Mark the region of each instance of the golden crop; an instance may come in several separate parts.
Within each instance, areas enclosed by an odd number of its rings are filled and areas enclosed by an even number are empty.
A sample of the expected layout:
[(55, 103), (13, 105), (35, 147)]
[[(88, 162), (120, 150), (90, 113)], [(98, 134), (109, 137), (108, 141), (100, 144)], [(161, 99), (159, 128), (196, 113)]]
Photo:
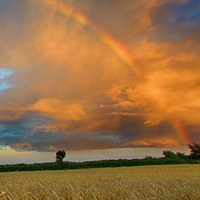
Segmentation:
[(200, 165), (171, 165), (169, 166), (163, 165), (161, 166), (126, 167), (120, 168), (88, 169), (80, 170), (51, 171), (33, 172), (18, 172), (0, 173), (0, 200), (200, 200)]

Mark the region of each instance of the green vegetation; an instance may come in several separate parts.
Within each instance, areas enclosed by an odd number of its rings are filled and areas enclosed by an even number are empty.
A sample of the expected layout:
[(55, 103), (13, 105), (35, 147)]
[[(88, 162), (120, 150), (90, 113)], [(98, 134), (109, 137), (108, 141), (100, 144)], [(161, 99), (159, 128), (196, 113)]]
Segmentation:
[(193, 144), (188, 145), (188, 147), (191, 151), (190, 155), (185, 155), (184, 153), (180, 153), (180, 152), (175, 153), (171, 151), (163, 151), (163, 157), (157, 158), (149, 156), (144, 157), (146, 158), (140, 159), (133, 159), (127, 160), (129, 159), (107, 160), (94, 161), (78, 162), (63, 162), (64, 157), (66, 156), (66, 152), (64, 150), (62, 151), (58, 151), (56, 154), (56, 162), (54, 163), (46, 163), (24, 164), (1, 165), (0, 166), (0, 172), (17, 171), (29, 171), (50, 170), (55, 170), (76, 169), (98, 168), (114, 167), (131, 166), (157, 165), (176, 164), (196, 164), (200, 163), (200, 144), (195, 143)]
[(148, 156), (142, 159), (133, 159), (129, 160), (125, 159), (113, 160), (90, 161), (82, 162), (63, 162), (58, 164), (56, 163), (45, 163), (25, 164), (4, 165), (0, 165), (0, 172), (17, 171), (28, 171), (49, 170), (57, 170), (72, 169), (76, 169), (97, 168), (114, 167), (131, 166), (135, 166), (152, 165), (156, 165), (177, 164), (196, 164), (200, 162), (197, 160), (180, 158), (177, 154), (174, 154), (178, 156), (176, 157), (170, 158), (172, 157), (155, 158)]

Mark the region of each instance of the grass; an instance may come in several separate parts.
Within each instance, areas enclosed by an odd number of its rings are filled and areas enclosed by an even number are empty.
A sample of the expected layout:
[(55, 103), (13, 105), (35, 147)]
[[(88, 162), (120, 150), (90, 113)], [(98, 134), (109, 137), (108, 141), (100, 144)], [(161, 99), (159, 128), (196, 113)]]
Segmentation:
[(132, 167), (112, 168), (79, 170), (63, 171), (23, 172), (16, 172), (0, 173), (0, 200), (188, 200), (200, 200), (200, 165), (163, 165), (161, 166), (152, 166)]

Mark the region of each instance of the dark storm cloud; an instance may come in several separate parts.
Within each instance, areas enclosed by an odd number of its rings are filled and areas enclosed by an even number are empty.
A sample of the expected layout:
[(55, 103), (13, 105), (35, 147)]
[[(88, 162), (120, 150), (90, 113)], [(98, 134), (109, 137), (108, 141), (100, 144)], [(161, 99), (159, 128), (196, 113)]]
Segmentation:
[(189, 0), (191, 1), (185, 1), (187, 2), (181, 4), (175, 1), (171, 1), (164, 4), (153, 13), (153, 21), (155, 25), (155, 26), (160, 33), (158, 36), (157, 34), (155, 39), (160, 39), (168, 41), (170, 40), (179, 42), (183, 42), (185, 40), (189, 39), (194, 40), (199, 42), (200, 28), (200, 2), (193, 0)]

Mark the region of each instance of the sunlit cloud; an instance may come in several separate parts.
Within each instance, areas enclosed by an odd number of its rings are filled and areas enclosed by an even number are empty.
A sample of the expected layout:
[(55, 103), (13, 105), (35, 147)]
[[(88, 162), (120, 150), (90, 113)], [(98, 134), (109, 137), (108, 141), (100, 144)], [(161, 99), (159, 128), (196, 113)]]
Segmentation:
[(12, 150), (12, 148), (8, 146), (4, 145), (0, 145), (0, 150), (3, 151), (7, 151)]
[(200, 97), (199, 87), (200, 83), (199, 54), (200, 50), (199, 27), (200, 15), (198, 11), (199, 5), (198, 1), (172, 0), (167, 2), (155, 0), (150, 2), (125, 0), (108, 1), (104, 0), (100, 2), (88, 0), (84, 1), (53, 0), (45, 1), (20, 1), (2, 0), (0, 4), (0, 60), (0, 66), (13, 66), (0, 68), (0, 116), (1, 144), (17, 150), (52, 151), (61, 148), (72, 150), (85, 149), (118, 148), (141, 146), (175, 146), (183, 144), (189, 141), (196, 141), (200, 139), (197, 133), (200, 129), (199, 123)]

